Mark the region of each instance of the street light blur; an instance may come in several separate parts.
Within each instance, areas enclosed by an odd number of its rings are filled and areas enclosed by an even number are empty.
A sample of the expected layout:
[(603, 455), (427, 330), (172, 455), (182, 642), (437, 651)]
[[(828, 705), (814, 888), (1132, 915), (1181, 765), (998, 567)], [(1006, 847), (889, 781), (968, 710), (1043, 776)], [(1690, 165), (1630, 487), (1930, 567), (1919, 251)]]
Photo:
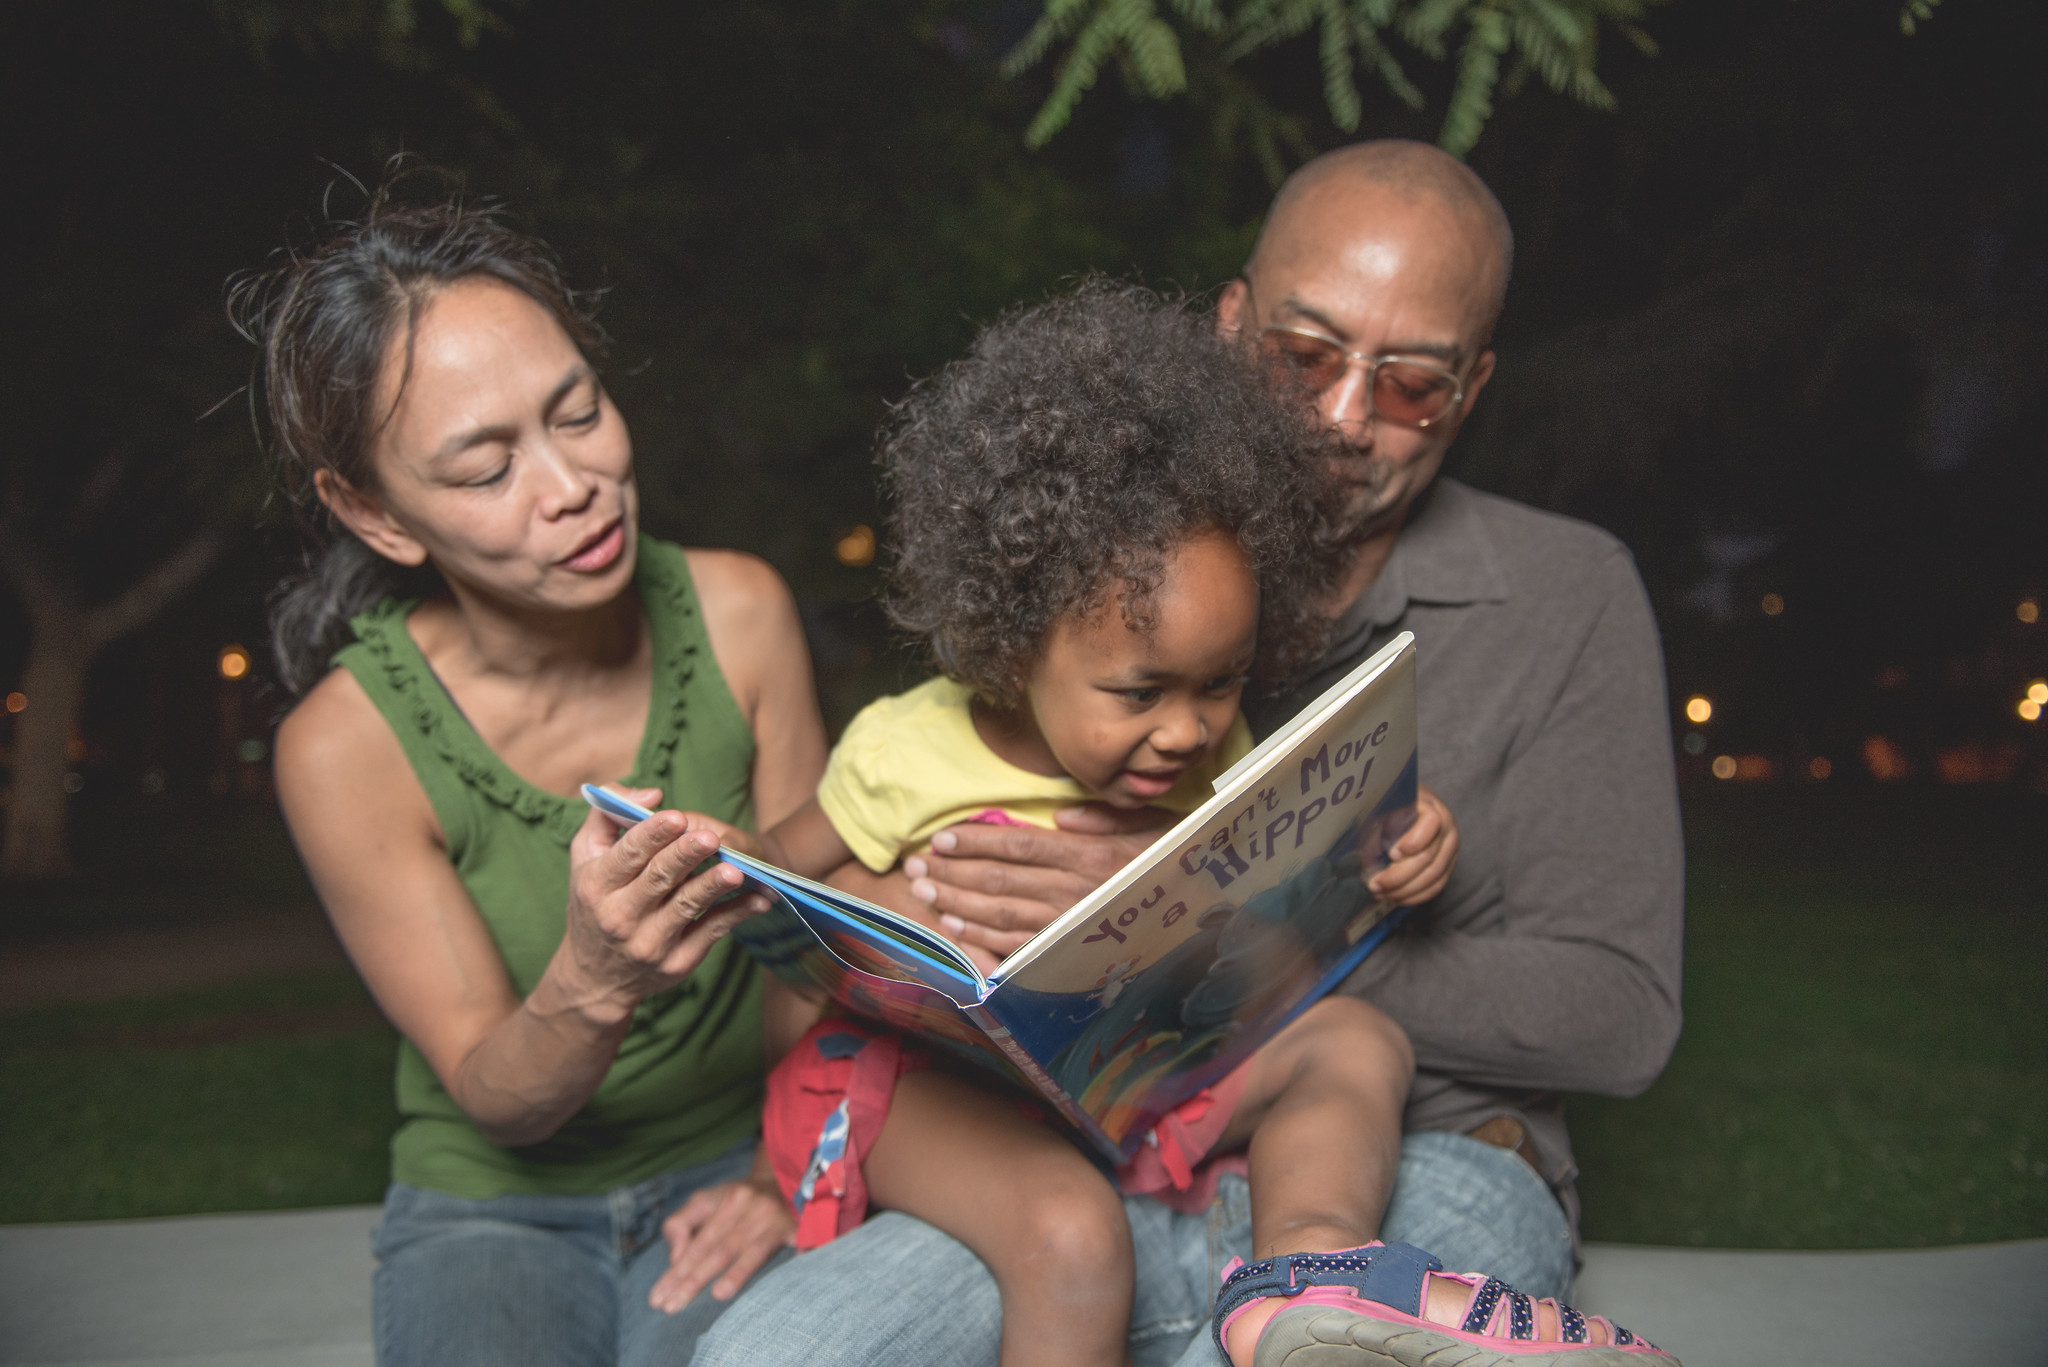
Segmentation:
[(1713, 706), (1705, 696), (1695, 695), (1687, 700), (1684, 709), (1687, 719), (1696, 725), (1706, 723), (1713, 714)]
[(861, 524), (854, 527), (835, 542), (835, 556), (841, 564), (851, 567), (863, 567), (871, 564), (875, 556), (877, 544), (876, 535), (871, 527)]
[(1785, 599), (1777, 593), (1766, 593), (1761, 600), (1761, 609), (1766, 616), (1775, 617), (1782, 614), (1785, 610)]
[(220, 650), (218, 657), (218, 670), (221, 677), (228, 680), (237, 680), (245, 676), (249, 672), (251, 661), (249, 654), (241, 645), (231, 643)]
[(25, 710), (29, 700), (23, 692), (15, 691), (7, 694), (5, 700), (5, 708), (8, 713), (17, 714)]
[(2016, 606), (2016, 617), (2021, 623), (2029, 625), (2035, 624), (2040, 619), (2040, 607), (2038, 601), (2033, 598), (2025, 598)]

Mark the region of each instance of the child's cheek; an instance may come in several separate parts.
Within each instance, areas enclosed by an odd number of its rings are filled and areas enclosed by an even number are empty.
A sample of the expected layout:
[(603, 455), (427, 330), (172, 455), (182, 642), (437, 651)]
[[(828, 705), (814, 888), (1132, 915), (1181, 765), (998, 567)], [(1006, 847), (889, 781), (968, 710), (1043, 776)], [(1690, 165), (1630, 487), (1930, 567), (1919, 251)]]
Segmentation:
[(1101, 728), (1087, 728), (1074, 734), (1069, 752), (1061, 752), (1058, 757), (1070, 775), (1094, 792), (1116, 800), (1114, 795), (1104, 793), (1115, 781), (1128, 762), (1131, 748), (1116, 731)]

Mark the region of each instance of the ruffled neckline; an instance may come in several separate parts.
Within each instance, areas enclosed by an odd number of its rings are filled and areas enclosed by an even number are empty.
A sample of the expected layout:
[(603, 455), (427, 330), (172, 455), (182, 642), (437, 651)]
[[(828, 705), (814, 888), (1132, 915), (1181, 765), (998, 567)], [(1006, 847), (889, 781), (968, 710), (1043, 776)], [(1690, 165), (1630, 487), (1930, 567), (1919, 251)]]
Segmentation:
[[(466, 720), (406, 629), (406, 619), (421, 600), (387, 598), (350, 622), (357, 639), (374, 659), (387, 685), (401, 702), (405, 716), (456, 775), (482, 798), (549, 832), (566, 845), (584, 821), (584, 802), (540, 789), (514, 773)], [(689, 684), (694, 674), (702, 632), (685, 629), (698, 610), (683, 551), (642, 534), (638, 538), (635, 580), (650, 633), (653, 677), (648, 713), (632, 773), (622, 777), (627, 786), (667, 788), (686, 719)]]

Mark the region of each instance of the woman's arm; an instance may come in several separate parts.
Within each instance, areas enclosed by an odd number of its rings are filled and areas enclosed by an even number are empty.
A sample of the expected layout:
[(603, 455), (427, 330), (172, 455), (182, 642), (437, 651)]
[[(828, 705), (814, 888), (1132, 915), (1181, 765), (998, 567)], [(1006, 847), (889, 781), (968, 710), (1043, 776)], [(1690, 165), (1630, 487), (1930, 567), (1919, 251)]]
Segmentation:
[(738, 872), (721, 865), (691, 877), (718, 842), (671, 811), (622, 834), (593, 813), (573, 842), (567, 934), (533, 992), (521, 1001), (479, 913), (450, 864), (432, 807), (390, 729), (351, 675), (338, 669), (312, 691), (279, 728), (276, 765), (279, 798), (295, 842), (346, 950), (388, 1018), (418, 1048), (457, 1103), (491, 1142), (509, 1146), (544, 1140), (591, 1097), (608, 1070), (640, 999), (691, 973), (712, 944), (762, 903), (747, 897), (706, 917), (704, 909), (738, 883)]
[(824, 769), (827, 747), (804, 635), (794, 599), (777, 573), (758, 557), (730, 551), (693, 549), (686, 554), (697, 589), (713, 654), (755, 737), (756, 753), (752, 782), (757, 829), (768, 830), (812, 798)]

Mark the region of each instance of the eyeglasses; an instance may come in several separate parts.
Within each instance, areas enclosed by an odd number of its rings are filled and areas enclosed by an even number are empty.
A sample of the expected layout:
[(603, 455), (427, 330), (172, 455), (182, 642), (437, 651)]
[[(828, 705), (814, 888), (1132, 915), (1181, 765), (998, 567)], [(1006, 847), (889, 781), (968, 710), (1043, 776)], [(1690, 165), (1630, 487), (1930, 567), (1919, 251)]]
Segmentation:
[(1348, 351), (1332, 338), (1303, 328), (1267, 327), (1259, 335), (1259, 349), (1276, 379), (1319, 395), (1339, 382), (1354, 361), (1367, 367), (1367, 415), (1421, 430), (1454, 413), (1463, 400), (1462, 381), (1454, 371), (1418, 358)]

